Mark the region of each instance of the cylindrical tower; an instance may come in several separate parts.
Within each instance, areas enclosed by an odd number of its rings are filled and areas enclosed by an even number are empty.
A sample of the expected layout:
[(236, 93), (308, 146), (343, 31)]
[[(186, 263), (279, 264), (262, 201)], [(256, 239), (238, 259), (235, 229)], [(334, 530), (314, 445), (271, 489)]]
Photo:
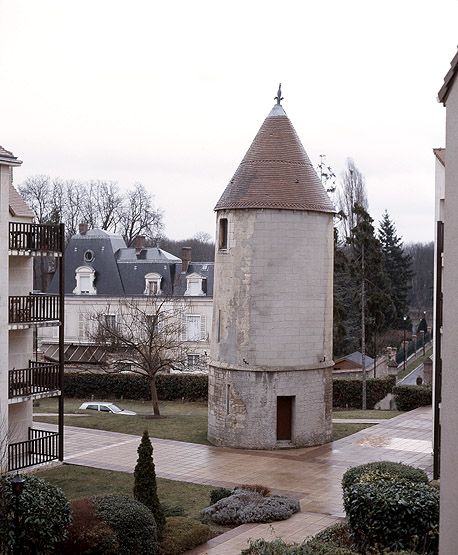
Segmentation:
[(334, 209), (290, 121), (277, 101), (216, 206), (217, 224), (212, 342), (209, 369), (209, 411), (208, 440), (217, 445), (245, 448), (270, 449), (278, 447), (318, 445), (330, 440), (332, 400), (333, 224)]

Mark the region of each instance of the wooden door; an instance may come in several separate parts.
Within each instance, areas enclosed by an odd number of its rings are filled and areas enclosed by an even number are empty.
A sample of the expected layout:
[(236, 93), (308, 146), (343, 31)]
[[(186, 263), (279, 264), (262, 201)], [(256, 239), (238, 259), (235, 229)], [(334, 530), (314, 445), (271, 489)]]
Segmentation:
[(294, 396), (277, 396), (277, 440), (279, 441), (292, 440), (292, 424), (293, 406)]

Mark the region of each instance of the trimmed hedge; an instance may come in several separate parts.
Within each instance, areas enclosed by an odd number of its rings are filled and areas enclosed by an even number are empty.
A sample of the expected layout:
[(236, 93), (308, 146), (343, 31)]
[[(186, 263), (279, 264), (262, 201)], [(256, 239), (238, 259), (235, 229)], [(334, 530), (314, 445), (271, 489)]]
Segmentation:
[[(137, 374), (99, 372), (95, 373), (83, 372), (79, 373), (65, 373), (63, 393), (66, 397), (86, 398), (93, 397), (138, 400), (151, 400), (151, 394), (147, 377)], [(208, 396), (208, 376), (201, 374), (157, 374), (156, 379), (157, 392), (160, 400), (179, 400), (183, 399), (189, 401), (206, 400)]]
[(376, 552), (406, 550), (413, 549), (422, 553), (433, 554), (437, 553), (439, 528), (439, 491), (428, 484), (411, 482), (404, 479), (393, 481), (381, 480), (364, 483), (356, 483), (344, 490), (343, 502), (348, 521), (356, 548), (363, 552)]
[[(82, 373), (66, 373), (64, 377), (64, 393), (65, 397), (88, 398), (108, 398), (138, 400), (151, 400), (151, 395), (147, 378), (138, 374), (100, 373), (80, 372)], [(156, 382), (159, 399), (165, 400), (207, 401), (208, 397), (208, 376), (204, 374), (159, 374), (156, 378)], [(337, 408), (361, 408), (362, 398), (362, 380), (348, 379), (338, 379), (333, 381), (333, 406)], [(383, 378), (371, 378), (367, 380), (367, 408), (372, 409), (374, 405), (390, 393), (395, 383), (395, 376), (388, 376)]]
[[(362, 405), (362, 380), (358, 379), (339, 379), (333, 381), (333, 406), (337, 408), (354, 408), (359, 409)], [(373, 409), (375, 404), (382, 400), (387, 394), (391, 392), (396, 380), (394, 376), (388, 376), (381, 378), (370, 378), (366, 380), (366, 395), (367, 409)]]
[(342, 480), (342, 487), (344, 491), (355, 484), (360, 483), (367, 483), (382, 480), (394, 481), (402, 479), (412, 482), (423, 483), (429, 483), (428, 475), (422, 470), (406, 464), (388, 461), (377, 461), (350, 468), (344, 474)]
[(399, 410), (404, 411), (408, 411), (423, 406), (428, 406), (432, 404), (432, 388), (428, 385), (401, 385), (393, 387), (393, 392), (396, 404)]
[(209, 526), (187, 517), (181, 516), (168, 518), (165, 526), (163, 538), (160, 545), (160, 551), (161, 555), (179, 555), (188, 551), (206, 542), (214, 536)]

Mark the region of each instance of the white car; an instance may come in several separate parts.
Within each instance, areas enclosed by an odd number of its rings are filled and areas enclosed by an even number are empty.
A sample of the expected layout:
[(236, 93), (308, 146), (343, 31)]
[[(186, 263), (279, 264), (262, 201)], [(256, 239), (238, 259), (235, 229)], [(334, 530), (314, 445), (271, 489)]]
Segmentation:
[(110, 413), (114, 414), (127, 415), (136, 415), (137, 413), (133, 411), (122, 409), (116, 405), (112, 403), (106, 402), (100, 402), (92, 401), (90, 402), (86, 402), (82, 403), (79, 409), (86, 410), (91, 410)]

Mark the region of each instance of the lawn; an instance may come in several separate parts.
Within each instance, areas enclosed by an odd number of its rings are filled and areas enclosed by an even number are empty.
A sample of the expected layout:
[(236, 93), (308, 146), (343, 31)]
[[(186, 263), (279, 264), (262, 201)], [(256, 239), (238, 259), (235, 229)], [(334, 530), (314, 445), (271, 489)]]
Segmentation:
[[(69, 499), (98, 495), (107, 495), (111, 494), (132, 496), (134, 480), (133, 474), (65, 464), (50, 469), (38, 471), (34, 474), (61, 488)], [(157, 478), (158, 495), (161, 502), (168, 506), (178, 506), (184, 508), (185, 515), (198, 520), (201, 509), (209, 505), (209, 493), (215, 486), (196, 484)]]
[(425, 359), (429, 358), (432, 354), (432, 347), (426, 351), (425, 356), (419, 356), (413, 359), (406, 365), (406, 369), (405, 371), (402, 369), (398, 371), (397, 380), (398, 382), (405, 377), (418, 366), (422, 364)]
[[(78, 399), (65, 399), (65, 414), (82, 414), (86, 416), (65, 416), (65, 425), (76, 426), (139, 435), (146, 429), (151, 437), (175, 440), (201, 444), (208, 444), (207, 438), (207, 404), (199, 402), (160, 401), (161, 418), (151, 418), (151, 403), (139, 401), (113, 401), (120, 407), (138, 412), (137, 416), (127, 416), (88, 411), (80, 411), (79, 407), (84, 400)], [(39, 406), (34, 407), (34, 413), (57, 413), (57, 399), (45, 399), (39, 401)], [(57, 416), (35, 416), (33, 421), (57, 424)]]
[(335, 441), (343, 438), (353, 434), (359, 431), (372, 426), (374, 424), (351, 424), (337, 423), (333, 423), (332, 430), (332, 436), (331, 441)]
[(360, 410), (356, 409), (352, 410), (335, 408), (333, 411), (333, 418), (346, 419), (389, 419), (400, 415), (404, 413), (402, 411), (392, 410)]

